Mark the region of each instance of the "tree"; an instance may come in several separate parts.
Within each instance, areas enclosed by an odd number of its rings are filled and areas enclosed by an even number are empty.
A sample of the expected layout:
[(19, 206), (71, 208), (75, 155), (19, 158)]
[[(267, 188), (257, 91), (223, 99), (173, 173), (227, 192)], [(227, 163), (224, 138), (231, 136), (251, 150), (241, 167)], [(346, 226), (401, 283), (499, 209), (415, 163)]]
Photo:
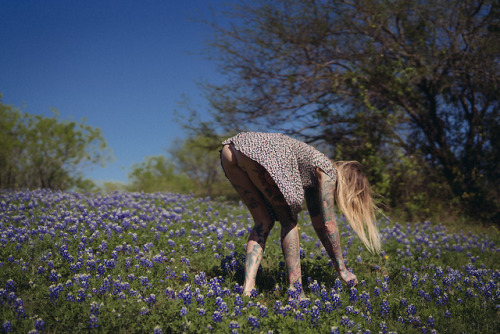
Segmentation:
[(30, 188), (46, 188), (63, 190), (81, 186), (88, 190), (95, 187), (87, 181), (83, 180), (82, 169), (92, 164), (103, 164), (112, 157), (100, 130), (87, 125), (83, 121), (80, 123), (58, 119), (58, 114), (55, 110), (55, 116), (49, 117), (24, 113), (15, 108), (5, 105), (0, 100), (0, 139), (2, 143), (0, 151), (0, 187), (15, 189)]
[(146, 157), (142, 163), (134, 164), (131, 171), (128, 176), (130, 183), (125, 187), (130, 191), (159, 192), (176, 192), (185, 193), (189, 192), (194, 188), (190, 179), (184, 175), (176, 173), (174, 164), (164, 156), (160, 155), (158, 156)]
[[(378, 156), (387, 169), (411, 159), (411, 166), (432, 171), (436, 180), (445, 182), (450, 191), (470, 213), (485, 219), (498, 220), (500, 212), (500, 187), (497, 181), (500, 175), (500, 141), (497, 134), (500, 124), (500, 2), (496, 0), (433, 0), (429, 1), (353, 0), (289, 0), (285, 1), (258, 1), (236, 7), (228, 14), (232, 24), (227, 27), (213, 25), (216, 37), (213, 44), (219, 52), (221, 69), (228, 77), (227, 85), (205, 85), (207, 96), (215, 112), (216, 120), (228, 130), (257, 129), (277, 130), (332, 147), (332, 155), (347, 158)], [(360, 148), (354, 153), (352, 147)]]
[(211, 134), (200, 134), (189, 137), (183, 141), (177, 141), (170, 147), (169, 152), (179, 173), (186, 175), (193, 183), (195, 187), (194, 193), (211, 196), (216, 195), (225, 195), (234, 193), (230, 184), (226, 179), (220, 164), (220, 156), (218, 151), (221, 147), (222, 137)]

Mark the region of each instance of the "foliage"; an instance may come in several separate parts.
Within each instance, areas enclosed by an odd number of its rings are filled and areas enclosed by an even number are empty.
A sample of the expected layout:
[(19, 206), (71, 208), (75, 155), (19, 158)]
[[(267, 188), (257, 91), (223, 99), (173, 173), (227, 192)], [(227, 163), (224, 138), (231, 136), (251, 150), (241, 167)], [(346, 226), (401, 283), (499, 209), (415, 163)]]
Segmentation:
[(182, 142), (176, 142), (170, 147), (169, 151), (178, 172), (187, 176), (194, 184), (195, 194), (212, 196), (215, 195), (222, 195), (233, 194), (234, 191), (227, 180), (221, 167), (219, 151), (221, 148), (222, 137), (212, 134), (200, 133), (186, 139)]
[(160, 155), (158, 156), (146, 157), (142, 163), (133, 165), (129, 174), (129, 184), (125, 187), (130, 191), (159, 192), (159, 191), (180, 192), (186, 193), (194, 188), (190, 179), (183, 174), (176, 173), (174, 164), (164, 156)]
[(393, 203), (398, 201), (402, 179), (395, 175), (402, 169), (415, 173), (432, 170), (430, 177), (419, 173), (419, 188), (410, 188), (414, 197), (423, 193), (431, 194), (434, 187), (442, 189), (436, 196), (431, 196), (424, 202), (449, 201), (452, 209), (463, 207), (468, 213), (487, 220), (497, 220), (500, 213), (500, 190), (498, 186), (500, 153), (498, 130), (500, 126), (500, 58), (500, 6), (497, 0), (479, 1), (438, 0), (428, 1), (399, 1), (377, 0), (331, 1), (288, 0), (244, 3), (227, 11), (228, 24), (212, 25), (216, 33), (213, 44), (219, 52), (221, 71), (227, 75), (227, 84), (205, 86), (207, 96), (216, 113), (216, 120), (228, 130), (264, 129), (282, 131), (332, 148), (334, 156), (344, 159), (360, 157), (376, 165), (367, 165), (368, 173), (385, 181), (380, 190)]
[(110, 157), (110, 153), (106, 147), (106, 143), (100, 130), (82, 123), (71, 121), (60, 120), (56, 111), (54, 117), (47, 117), (25, 113), (0, 102), (0, 140), (2, 144), (0, 148), (0, 188), (20, 189), (27, 188), (31, 189), (40, 188), (60, 189), (62, 190), (77, 187), (87, 190), (95, 190), (95, 186), (91, 181), (82, 179), (81, 169), (89, 164), (104, 164)]
[(83, 194), (46, 190), (20, 192), (0, 191), (0, 308), (2, 332), (143, 333), (246, 333), (261, 332), (288, 333), (387, 332), (410, 333), (497, 333), (499, 328), (500, 278), (498, 258), (500, 235), (497, 229), (462, 231), (458, 225), (452, 233), (442, 225), (429, 223), (401, 224), (383, 219), (379, 223), (384, 252), (380, 255), (369, 254), (342, 216), (338, 218), (345, 261), (361, 282), (354, 288), (341, 282), (315, 234), (307, 212), (299, 215), (303, 286), (308, 299), (297, 301), (295, 290), (289, 289), (279, 239), (279, 225), (272, 229), (257, 277), (256, 294), (251, 298), (242, 296), (244, 248), (253, 221), (244, 206), (170, 193), (141, 193)]
[[(142, 163), (133, 165), (129, 177), (129, 182), (122, 190), (152, 192), (166, 191), (171, 192), (190, 193), (201, 196), (211, 196), (234, 197), (236, 193), (226, 178), (221, 167), (218, 150), (220, 149), (222, 140), (220, 136), (206, 133), (194, 135), (182, 141), (174, 141), (168, 150), (170, 158), (164, 155), (148, 157)], [(111, 187), (110, 190), (120, 190), (119, 187)]]

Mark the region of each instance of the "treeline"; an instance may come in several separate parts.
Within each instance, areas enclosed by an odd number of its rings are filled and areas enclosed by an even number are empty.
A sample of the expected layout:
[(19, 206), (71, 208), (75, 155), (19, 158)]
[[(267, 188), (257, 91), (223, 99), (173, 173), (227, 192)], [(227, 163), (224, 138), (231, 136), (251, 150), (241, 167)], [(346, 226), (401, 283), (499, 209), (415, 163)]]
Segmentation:
[(56, 110), (53, 117), (47, 117), (25, 113), (14, 107), (2, 104), (0, 96), (0, 189), (25, 189), (46, 188), (64, 190), (72, 188), (85, 189), (94, 189), (93, 182), (83, 177), (83, 170), (90, 165), (104, 163), (112, 157), (101, 131), (82, 122), (60, 120)]
[(202, 196), (233, 196), (231, 188), (220, 168), (218, 149), (221, 139), (212, 135), (206, 136), (196, 135), (183, 141), (176, 141), (169, 149), (169, 157), (162, 155), (145, 157), (144, 161), (134, 164), (129, 172), (127, 184), (107, 182), (99, 186), (92, 180), (85, 178), (83, 173), (86, 168), (96, 164), (104, 165), (113, 158), (100, 129), (89, 126), (83, 122), (61, 120), (57, 112), (51, 117), (21, 112), (18, 108), (3, 104), (0, 98), (0, 189), (30, 189), (47, 188), (59, 190), (72, 190), (86, 192), (104, 191), (108, 192), (117, 190), (128, 191), (192, 193)]
[[(128, 183), (122, 187), (126, 190), (131, 191), (159, 192), (164, 191), (186, 193), (192, 193), (199, 196), (210, 196), (215, 198), (236, 199), (236, 193), (226, 178), (221, 168), (219, 154), (222, 138), (213, 134), (203, 135), (194, 135), (182, 141), (175, 141), (168, 150), (169, 155), (161, 155), (150, 157), (146, 157), (144, 161), (133, 165), (128, 176)], [(114, 184), (106, 184), (103, 186), (112, 188)]]

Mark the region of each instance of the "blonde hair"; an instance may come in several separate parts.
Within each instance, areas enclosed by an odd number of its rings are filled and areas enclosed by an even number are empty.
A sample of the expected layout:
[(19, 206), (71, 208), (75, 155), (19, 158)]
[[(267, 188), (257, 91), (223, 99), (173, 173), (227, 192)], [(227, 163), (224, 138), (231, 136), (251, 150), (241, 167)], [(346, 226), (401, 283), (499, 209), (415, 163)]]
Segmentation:
[(366, 177), (362, 171), (362, 167), (360, 163), (356, 161), (340, 161), (332, 162), (337, 171), (337, 183), (335, 197), (338, 205), (351, 226), (370, 252), (374, 252), (379, 253), (381, 249), (381, 243), (379, 233), (376, 225), (375, 212), (376, 207), (372, 198), (372, 190)]

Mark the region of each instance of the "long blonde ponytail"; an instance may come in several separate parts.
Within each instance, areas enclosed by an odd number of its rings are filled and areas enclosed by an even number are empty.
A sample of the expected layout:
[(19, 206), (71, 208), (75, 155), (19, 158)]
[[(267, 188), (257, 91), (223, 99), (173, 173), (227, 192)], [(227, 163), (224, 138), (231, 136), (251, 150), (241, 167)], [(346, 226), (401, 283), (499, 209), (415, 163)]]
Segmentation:
[(362, 171), (361, 164), (356, 161), (340, 161), (336, 162), (332, 162), (337, 171), (336, 201), (351, 226), (370, 252), (374, 252), (379, 253), (381, 249), (381, 242), (375, 219), (375, 206), (372, 197), (372, 190), (366, 177)]

